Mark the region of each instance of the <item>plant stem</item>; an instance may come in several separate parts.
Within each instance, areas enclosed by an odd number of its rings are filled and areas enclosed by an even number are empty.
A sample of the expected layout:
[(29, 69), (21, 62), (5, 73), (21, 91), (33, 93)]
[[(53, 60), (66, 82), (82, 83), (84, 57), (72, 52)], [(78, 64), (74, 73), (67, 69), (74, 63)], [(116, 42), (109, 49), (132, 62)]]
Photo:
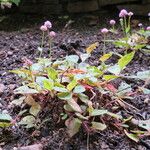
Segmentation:
[(106, 34), (104, 34), (104, 43), (103, 52), (103, 56), (106, 52), (106, 40), (105, 42), (106, 38)]
[(52, 40), (53, 39), (49, 38), (49, 56), (51, 59), (51, 55), (52, 45)]
[(42, 39), (41, 48), (42, 50), (40, 52), (40, 57), (41, 57), (43, 50), (44, 42), (45, 32), (43, 30)]
[(87, 150), (91, 150), (89, 148), (89, 133), (87, 133)]

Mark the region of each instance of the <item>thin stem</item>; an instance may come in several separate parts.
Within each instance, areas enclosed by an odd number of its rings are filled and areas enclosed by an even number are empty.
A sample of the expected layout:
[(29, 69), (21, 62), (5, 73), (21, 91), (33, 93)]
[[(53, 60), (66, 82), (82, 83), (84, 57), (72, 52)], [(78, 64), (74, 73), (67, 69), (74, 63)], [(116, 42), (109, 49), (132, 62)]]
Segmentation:
[(49, 56), (51, 59), (51, 55), (52, 45), (52, 40), (53, 39), (49, 38)]
[(106, 34), (104, 34), (104, 43), (103, 52), (103, 56), (106, 52), (106, 40), (105, 42), (106, 38)]
[(87, 133), (87, 150), (91, 150), (89, 148), (89, 140), (90, 136), (89, 138), (89, 133)]
[(40, 57), (41, 57), (43, 50), (44, 42), (45, 32), (43, 30), (42, 39), (41, 46)]

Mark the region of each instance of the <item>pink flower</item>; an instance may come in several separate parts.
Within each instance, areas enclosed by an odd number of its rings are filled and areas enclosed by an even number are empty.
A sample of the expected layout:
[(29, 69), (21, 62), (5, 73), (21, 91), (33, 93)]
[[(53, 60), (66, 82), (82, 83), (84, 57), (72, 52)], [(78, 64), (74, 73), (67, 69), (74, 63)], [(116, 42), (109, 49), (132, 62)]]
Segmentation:
[(56, 34), (54, 31), (51, 31), (49, 34), (50, 37), (53, 38), (57, 35)]
[(114, 20), (110, 20), (110, 25), (115, 25), (116, 23), (116, 21)]
[(138, 26), (141, 27), (144, 25), (141, 23), (139, 23)]
[(148, 14), (148, 17), (150, 17), (150, 11)]
[(149, 25), (146, 29), (146, 30), (150, 31), (150, 27)]
[(110, 31), (106, 28), (102, 28), (104, 29), (101, 29), (101, 33), (106, 34)]
[(128, 16), (132, 17), (130, 16), (133, 16), (133, 12), (129, 12), (128, 15)]
[(46, 27), (50, 29), (51, 27), (52, 29), (52, 23), (50, 21), (46, 21), (44, 24)]
[(47, 27), (44, 25), (43, 24), (40, 28), (40, 30), (45, 32), (46, 30), (47, 32)]
[(128, 12), (124, 9), (122, 9), (119, 14), (119, 18), (120, 16), (121, 18), (126, 16), (127, 14), (128, 16)]

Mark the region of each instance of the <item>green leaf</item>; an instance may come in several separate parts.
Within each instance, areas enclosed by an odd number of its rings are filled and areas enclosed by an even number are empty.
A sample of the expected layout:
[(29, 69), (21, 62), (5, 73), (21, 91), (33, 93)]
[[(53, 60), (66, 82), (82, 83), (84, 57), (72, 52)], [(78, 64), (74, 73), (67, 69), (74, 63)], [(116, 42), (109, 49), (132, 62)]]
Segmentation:
[(108, 68), (107, 70), (111, 73), (116, 75), (116, 76), (120, 74), (121, 70), (118, 64), (115, 64), (115, 65)]
[(26, 125), (26, 128), (31, 128), (35, 126), (35, 122), (36, 120), (34, 119), (36, 118), (30, 115), (28, 116), (27, 116), (21, 119), (21, 120), (18, 124), (22, 125)]
[(42, 71), (43, 71), (43, 66), (42, 65), (38, 63), (34, 63), (31, 67), (31, 70), (34, 71), (39, 71), (37, 72)]
[(107, 112), (109, 111), (105, 110), (94, 109), (90, 115), (91, 116), (98, 116), (102, 115), (107, 114)]
[(130, 63), (134, 56), (135, 52), (132, 52), (123, 56), (119, 59), (118, 64), (121, 70), (125, 68), (123, 67), (125, 67)]
[(79, 99), (83, 102), (83, 103), (88, 104), (89, 98), (88, 96), (82, 93), (78, 94)]
[(47, 78), (42, 76), (37, 76), (36, 78), (36, 82), (40, 87), (44, 87), (44, 81), (48, 79)]
[(72, 93), (67, 92), (65, 93), (58, 93), (57, 96), (58, 98), (64, 100), (68, 100), (72, 99)]
[(130, 26), (125, 29), (126, 33), (129, 33), (130, 29)]
[(12, 2), (18, 6), (20, 2), (20, 0), (11, 0), (11, 2)]
[(12, 120), (12, 117), (8, 114), (0, 114), (0, 121), (8, 121), (8, 122)]
[(66, 120), (65, 124), (66, 124), (69, 136), (71, 137), (75, 135), (75, 134), (79, 132), (80, 128), (82, 123), (81, 120), (80, 120), (77, 118), (68, 118), (70, 119)]
[(26, 86), (22, 86), (14, 90), (14, 93), (17, 94), (35, 94), (39, 93), (37, 90), (29, 88), (29, 87), (25, 85)]
[(67, 93), (68, 91), (66, 88), (62, 87), (55, 86), (53, 89), (58, 92), (62, 92)]
[(112, 75), (104, 75), (103, 78), (107, 81), (108, 81), (118, 78), (118, 76)]
[(108, 54), (103, 54), (105, 55), (101, 56), (99, 60), (103, 62), (104, 62), (109, 59), (112, 55), (112, 53), (106, 53)]
[(67, 86), (67, 88), (70, 92), (78, 83), (76, 79), (72, 80)]
[(139, 136), (138, 138), (137, 134), (133, 134), (129, 133), (125, 130), (124, 131), (127, 136), (127, 137), (136, 142), (140, 141), (139, 140)]
[(108, 127), (106, 125), (98, 122), (92, 122), (92, 128), (98, 130), (102, 131), (106, 129)]
[(143, 71), (137, 72), (137, 78), (138, 78), (145, 81), (146, 80), (150, 78), (150, 70), (145, 70), (147, 71)]
[(144, 94), (150, 94), (150, 89), (144, 88), (142, 87), (138, 87), (143, 91)]
[(48, 68), (47, 70), (48, 76), (49, 78), (54, 80), (57, 79), (58, 74), (56, 70), (52, 68)]
[(71, 56), (66, 56), (66, 60), (69, 62), (73, 63), (77, 63), (79, 59), (79, 56), (77, 55), (69, 55)]
[(82, 113), (82, 111), (80, 107), (77, 102), (73, 99), (66, 101), (68, 102), (68, 106), (69, 104), (73, 110), (77, 112)]
[(124, 82), (121, 82), (120, 86), (118, 88), (117, 95), (122, 96), (123, 96), (127, 93), (132, 91), (131, 85), (128, 84)]
[(80, 57), (82, 61), (83, 62), (90, 57), (90, 54), (81, 54)]
[(18, 99), (13, 100), (10, 104), (13, 104), (19, 106), (23, 103), (26, 97), (24, 96), (22, 97), (21, 97)]
[(84, 86), (80, 85), (78, 85), (74, 88), (73, 92), (76, 93), (81, 93), (85, 92), (86, 88), (85, 90)]
[(43, 84), (44, 88), (50, 91), (53, 89), (54, 85), (54, 84), (53, 80), (47, 79), (43, 81)]

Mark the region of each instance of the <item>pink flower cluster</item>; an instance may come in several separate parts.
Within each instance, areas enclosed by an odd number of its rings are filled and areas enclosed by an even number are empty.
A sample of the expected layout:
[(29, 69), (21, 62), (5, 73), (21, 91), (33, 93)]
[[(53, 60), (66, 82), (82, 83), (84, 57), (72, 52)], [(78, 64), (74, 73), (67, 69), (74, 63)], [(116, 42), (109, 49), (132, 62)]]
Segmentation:
[(114, 20), (110, 20), (110, 25), (115, 25), (116, 23), (116, 21)]
[(149, 25), (146, 29), (146, 30), (150, 31), (150, 27)]
[(119, 14), (119, 17), (122, 18), (128, 16), (130, 17), (133, 16), (133, 12), (129, 12), (128, 14), (127, 10), (123, 9), (122, 9)]
[[(44, 23), (45, 24), (40, 27), (40, 30), (44, 32), (48, 31), (50, 31), (48, 30), (52, 28), (52, 23), (50, 21), (47, 21)], [(53, 38), (57, 35), (56, 34), (54, 31), (51, 31), (49, 32), (48, 33), (51, 38)]]
[(102, 28), (104, 29), (101, 29), (101, 33), (106, 34), (110, 31), (106, 28)]

